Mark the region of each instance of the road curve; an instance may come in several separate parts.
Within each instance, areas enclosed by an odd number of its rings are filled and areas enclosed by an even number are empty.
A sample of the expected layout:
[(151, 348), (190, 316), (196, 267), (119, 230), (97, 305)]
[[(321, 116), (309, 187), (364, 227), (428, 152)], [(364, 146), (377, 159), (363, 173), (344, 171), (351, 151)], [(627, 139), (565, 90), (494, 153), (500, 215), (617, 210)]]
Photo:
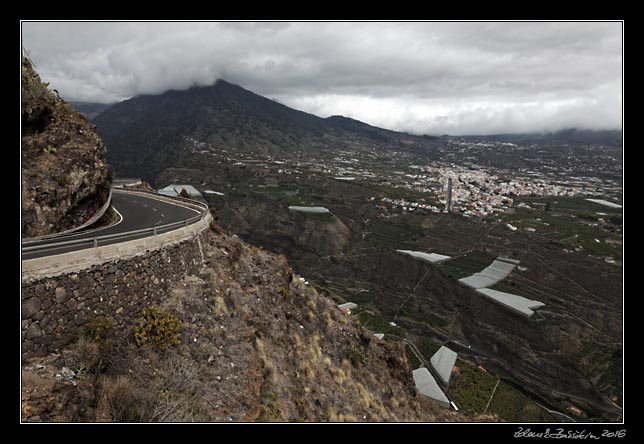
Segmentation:
[[(52, 239), (46, 239), (29, 243), (29, 247), (36, 246), (48, 246), (44, 249), (39, 249), (35, 251), (22, 251), (22, 260), (26, 260), (80, 250), (93, 247), (93, 243), (89, 242), (75, 245), (60, 245), (61, 243), (73, 240), (91, 238), (98, 236), (113, 235), (138, 230), (151, 228), (171, 223), (184, 221), (200, 214), (197, 210), (164, 200), (155, 199), (153, 195), (148, 196), (124, 192), (113, 188), (112, 205), (122, 218), (119, 222), (110, 226), (94, 230), (84, 231)], [(101, 240), (100, 246), (151, 236), (152, 232), (148, 232), (123, 238)], [(166, 232), (160, 229), (159, 233)]]

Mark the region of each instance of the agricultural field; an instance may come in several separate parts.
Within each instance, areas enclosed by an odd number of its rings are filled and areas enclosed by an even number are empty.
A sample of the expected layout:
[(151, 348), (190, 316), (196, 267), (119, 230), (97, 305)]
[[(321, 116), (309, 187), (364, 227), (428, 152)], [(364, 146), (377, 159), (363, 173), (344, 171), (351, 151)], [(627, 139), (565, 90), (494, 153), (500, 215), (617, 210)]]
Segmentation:
[(365, 240), (374, 246), (378, 247), (394, 249), (410, 249), (419, 248), (418, 239), (422, 237), (423, 233), (421, 229), (417, 226), (401, 222), (390, 222), (377, 219), (369, 221), (365, 228), (366, 235)]
[[(616, 383), (621, 380), (623, 368), (620, 364), (622, 361), (622, 352), (621, 348), (613, 347), (600, 347), (588, 341), (581, 341), (582, 347), (576, 356), (582, 366), (582, 368), (588, 377), (592, 377), (592, 375), (600, 374), (598, 382), (600, 387)], [(613, 394), (614, 400), (619, 406), (623, 404), (622, 393), (616, 392)]]
[[(395, 185), (402, 182), (404, 165), (381, 164), (368, 166), (381, 180), (338, 181), (327, 175), (304, 173), (297, 176), (231, 168), (235, 176), (220, 183), (234, 183), (232, 189), (216, 183), (206, 185), (226, 192), (226, 196), (218, 199), (222, 219), (233, 233), (247, 225), (247, 239), (288, 255), (295, 272), (307, 278), (313, 286), (339, 301), (353, 301), (361, 307), (352, 314), (373, 332), (393, 334), (411, 340), (428, 360), (446, 338), (457, 338), (504, 364), (507, 374), (486, 363), (487, 374), (463, 363), (463, 375), (451, 381), (456, 395), (475, 412), (486, 408), (476, 396), (489, 401), (492, 388), (484, 381), (495, 383), (501, 375), (500, 392), (487, 409), (512, 420), (518, 418), (504, 408), (519, 387), (529, 407), (534, 399), (564, 412), (565, 406), (574, 403), (592, 418), (619, 419), (608, 400), (615, 396), (621, 404), (621, 366), (614, 362), (621, 359), (621, 320), (623, 280), (621, 268), (622, 211), (578, 198), (548, 197), (515, 197), (513, 208), (487, 219), (467, 218), (460, 214), (394, 211), (377, 198), (383, 195), (430, 203), (430, 193), (421, 193)], [(522, 262), (508, 277), (490, 288), (543, 302), (547, 305), (528, 319), (512, 313), (457, 282), (484, 269), (499, 256), (508, 256)], [(439, 264), (429, 264), (394, 252), (401, 249), (448, 255), (452, 259)], [(288, 205), (324, 206), (334, 214), (301, 217), (285, 210)], [(533, 368), (542, 373), (537, 384), (529, 385), (522, 366), (507, 364), (520, 361), (530, 355)], [(314, 236), (318, 226), (311, 218), (330, 217), (328, 235)], [(531, 421), (539, 419), (532, 406), (519, 411)], [(575, 398), (561, 402), (551, 390), (573, 394)], [(506, 228), (507, 222), (519, 228), (515, 233)], [(407, 353), (413, 365), (418, 365), (412, 353)], [(580, 387), (580, 379), (590, 383)], [(516, 208), (523, 203), (531, 208)]]
[(391, 326), (388, 322), (384, 320), (380, 317), (372, 314), (366, 311), (358, 311), (357, 316), (363, 326), (368, 329), (374, 333), (378, 333), (391, 334), (404, 337), (404, 333), (400, 327)]
[(448, 321), (444, 319), (444, 318), (433, 313), (431, 311), (428, 307), (421, 305), (417, 305), (412, 307), (404, 306), (399, 310), (398, 316), (409, 318), (416, 321), (430, 325), (438, 327), (445, 327), (448, 325)]
[(498, 378), (491, 374), (478, 369), (476, 366), (461, 359), (457, 359), (458, 373), (452, 377), (448, 392), (460, 409), (467, 413), (476, 414), (483, 413), (491, 397)]
[(555, 422), (554, 418), (542, 407), (527, 397), (511, 385), (505, 382), (498, 376), (483, 370), (470, 363), (458, 359), (457, 364), (459, 371), (450, 383), (449, 392), (460, 409), (472, 414), (478, 414), (486, 412), (498, 415), (503, 421), (512, 422)]
[(423, 338), (413, 340), (414, 343), (425, 358), (429, 361), (434, 354), (439, 350), (441, 345), (435, 340), (430, 338), (422, 337)]
[(548, 411), (520, 393), (517, 389), (506, 383), (501, 381), (498, 386), (486, 412), (496, 414), (505, 421), (510, 422), (557, 422), (554, 418)]
[(612, 208), (580, 198), (552, 197), (524, 197), (516, 199), (515, 206), (521, 203), (528, 204), (532, 208), (516, 208), (516, 211), (509, 213), (499, 213), (498, 217), (503, 224), (510, 224), (522, 230), (529, 229), (535, 230), (535, 234), (555, 240), (574, 249), (581, 249), (590, 254), (600, 256), (611, 256), (618, 260), (622, 258), (622, 209)]
[(304, 205), (309, 206), (318, 205), (321, 199), (317, 196), (312, 195), (300, 190), (293, 184), (281, 184), (278, 186), (268, 187), (259, 189), (259, 193), (273, 198), (279, 199), (282, 204), (286, 206), (300, 206)]
[(436, 265), (437, 268), (443, 272), (449, 277), (456, 280), (469, 276), (484, 269), (492, 263), (496, 257), (494, 254), (485, 251), (475, 250), (466, 253), (459, 257), (453, 258), (445, 262)]
[(409, 345), (405, 344), (405, 352), (410, 364), (410, 365), (412, 369), (416, 369), (422, 366), (424, 366), (423, 365), (416, 356)]

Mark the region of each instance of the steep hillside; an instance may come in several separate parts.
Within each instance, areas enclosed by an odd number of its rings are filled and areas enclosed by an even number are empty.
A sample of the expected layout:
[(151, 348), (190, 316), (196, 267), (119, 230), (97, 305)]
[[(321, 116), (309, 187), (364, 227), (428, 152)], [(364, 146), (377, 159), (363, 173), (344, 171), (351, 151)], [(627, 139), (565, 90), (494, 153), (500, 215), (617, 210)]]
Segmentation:
[(76, 344), (55, 355), (31, 359), (23, 364), (23, 421), (200, 421), (204, 422), (279, 421), (299, 422), (356, 421), (469, 421), (471, 417), (432, 405), (416, 392), (407, 358), (401, 345), (379, 340), (360, 326), (355, 317), (348, 316), (293, 274), (285, 258), (245, 244), (213, 224), (203, 243), (205, 266), (197, 275), (187, 276), (170, 290), (164, 303), (154, 309), (140, 307), (151, 315), (123, 331), (116, 331), (113, 320), (98, 318), (90, 323)]
[(107, 198), (110, 186), (109, 173), (105, 157), (107, 149), (94, 130), (94, 126), (83, 116), (62, 100), (43, 83), (27, 58), (23, 58), (21, 94), (22, 114), (21, 178), (22, 204), (22, 236), (31, 237), (58, 232), (80, 225), (94, 215)]
[(355, 134), (359, 134), (367, 138), (397, 145), (400, 138), (413, 137), (407, 134), (392, 131), (376, 127), (370, 125), (355, 119), (349, 118), (339, 115), (335, 115), (325, 119), (326, 123), (335, 128), (344, 130)]
[(159, 172), (178, 163), (193, 147), (187, 140), (196, 140), (215, 151), (223, 150), (259, 153), (266, 155), (294, 156), (307, 153), (341, 149), (387, 150), (392, 146), (404, 145), (408, 150), (432, 151), (431, 141), (421, 137), (379, 129), (365, 124), (353, 125), (336, 117), (325, 119), (290, 108), (219, 79), (213, 86), (194, 87), (184, 91), (170, 91), (154, 96), (141, 96), (116, 104), (95, 118), (98, 133), (109, 147), (108, 159), (120, 176), (137, 176), (154, 183)]

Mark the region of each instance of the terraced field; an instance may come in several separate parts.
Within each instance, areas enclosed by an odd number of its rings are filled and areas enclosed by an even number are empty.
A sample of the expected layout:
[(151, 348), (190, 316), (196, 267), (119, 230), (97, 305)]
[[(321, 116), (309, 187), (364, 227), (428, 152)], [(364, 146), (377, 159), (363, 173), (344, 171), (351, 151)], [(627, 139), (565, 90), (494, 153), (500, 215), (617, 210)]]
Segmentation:
[(580, 247), (590, 254), (605, 256), (611, 255), (620, 261), (622, 254), (621, 248), (622, 236), (619, 228), (622, 222), (622, 210), (608, 207), (580, 198), (549, 197), (533, 198), (524, 197), (517, 199), (517, 203), (525, 203), (529, 205), (541, 204), (544, 210), (537, 209), (517, 208), (514, 213), (500, 213), (498, 216), (504, 225), (508, 223), (521, 229), (534, 229), (536, 234), (558, 241), (572, 249)]
[(388, 248), (395, 250), (398, 249), (410, 249), (421, 248), (421, 244), (417, 241), (422, 237), (423, 233), (419, 227), (402, 222), (393, 223), (377, 219), (369, 222), (365, 228), (366, 234), (365, 240), (374, 246)]
[[(298, 180), (291, 176), (279, 179), (276, 187), (238, 189), (239, 197), (230, 191), (226, 195), (229, 205), (239, 210), (256, 208), (247, 196), (258, 194), (278, 199), (282, 205), (314, 205), (327, 207), (350, 230), (349, 242), (329, 256), (303, 236), (289, 259), (297, 273), (307, 278), (315, 287), (331, 296), (358, 303), (364, 312), (355, 314), (374, 332), (395, 332), (415, 343), (429, 358), (445, 338), (458, 337), (490, 356), (506, 361), (507, 374), (485, 365), (491, 373), (485, 374), (474, 367), (470, 388), (455, 388), (475, 408), (486, 407), (476, 400), (479, 391), (487, 404), (491, 388), (480, 380), (503, 377), (488, 410), (510, 419), (519, 417), (536, 418), (532, 407), (517, 407), (520, 416), (512, 416), (511, 402), (521, 405), (510, 389), (521, 385), (525, 390), (524, 397), (537, 399), (542, 404), (563, 412), (572, 402), (593, 418), (616, 420), (595, 407), (615, 393), (621, 404), (621, 367), (614, 362), (620, 360), (621, 314), (621, 269), (587, 253), (620, 257), (614, 250), (621, 250), (621, 212), (581, 199), (543, 198), (519, 198), (530, 205), (541, 203), (543, 209), (518, 209), (514, 214), (504, 213), (487, 221), (468, 219), (457, 214), (421, 214), (381, 208), (378, 199), (370, 200), (381, 193), (394, 197), (404, 191), (396, 188), (366, 187), (355, 183), (303, 176)], [(524, 271), (514, 270), (508, 277), (490, 288), (544, 302), (546, 307), (529, 319), (519, 319), (456, 281), (481, 271), (502, 255), (520, 260)], [(440, 264), (426, 264), (395, 252), (402, 249), (449, 255), (453, 259)], [(549, 395), (551, 387), (574, 396), (561, 402)], [(504, 223), (536, 229), (533, 235), (522, 230), (511, 232)], [(271, 200), (263, 217), (270, 218), (277, 201)], [(529, 377), (538, 372), (541, 385), (529, 385)], [(532, 357), (530, 368), (519, 366), (524, 355)], [(580, 379), (589, 381), (592, 386), (580, 387)], [(590, 400), (586, 405), (577, 401), (581, 398)], [(266, 238), (281, 240), (267, 232)], [(395, 321), (399, 327), (390, 326), (389, 321)]]
[(489, 413), (496, 414), (505, 421), (510, 422), (557, 422), (553, 416), (548, 411), (520, 393), (517, 389), (506, 383), (501, 381), (495, 391), (487, 411)]
[(435, 266), (439, 269), (444, 272), (447, 276), (456, 280), (469, 276), (484, 269), (492, 263), (497, 256), (487, 251), (474, 250), (464, 254), (462, 256), (453, 258), (450, 260)]
[(458, 358), (456, 366), (458, 367), (458, 374), (452, 378), (448, 392), (460, 409), (468, 413), (483, 413), (494, 390), (497, 380), (495, 376), (489, 373), (484, 372), (473, 365)]
[(465, 411), (472, 414), (488, 412), (498, 415), (503, 421), (512, 422), (556, 422), (547, 410), (509, 384), (505, 382), (498, 376), (488, 371), (484, 371), (465, 361), (457, 359), (458, 374), (450, 383), (449, 393), (460, 408)]

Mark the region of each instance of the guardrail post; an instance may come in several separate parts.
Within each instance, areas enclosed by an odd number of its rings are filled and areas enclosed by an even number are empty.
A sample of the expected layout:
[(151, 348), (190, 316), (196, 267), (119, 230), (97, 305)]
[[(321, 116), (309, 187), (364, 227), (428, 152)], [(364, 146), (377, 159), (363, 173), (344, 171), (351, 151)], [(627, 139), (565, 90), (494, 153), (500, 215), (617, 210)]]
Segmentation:
[(157, 226), (154, 226), (153, 233), (153, 234), (156, 238), (157, 234)]
[(95, 237), (93, 239), (93, 244), (94, 248), (98, 248), (98, 239), (99, 238)]
[(185, 221), (185, 225), (187, 228), (188, 224), (188, 219), (186, 219)]

